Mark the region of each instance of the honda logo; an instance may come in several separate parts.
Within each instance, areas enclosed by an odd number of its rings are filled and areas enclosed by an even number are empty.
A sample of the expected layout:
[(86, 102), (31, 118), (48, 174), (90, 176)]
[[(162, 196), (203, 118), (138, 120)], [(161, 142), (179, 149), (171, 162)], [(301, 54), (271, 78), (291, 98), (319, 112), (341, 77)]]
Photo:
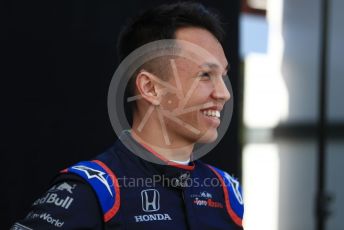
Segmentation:
[(159, 192), (155, 189), (148, 189), (146, 190), (142, 190), (141, 193), (142, 203), (142, 207), (143, 211), (148, 212), (158, 211), (160, 208), (160, 203), (159, 205), (160, 200), (160, 196)]

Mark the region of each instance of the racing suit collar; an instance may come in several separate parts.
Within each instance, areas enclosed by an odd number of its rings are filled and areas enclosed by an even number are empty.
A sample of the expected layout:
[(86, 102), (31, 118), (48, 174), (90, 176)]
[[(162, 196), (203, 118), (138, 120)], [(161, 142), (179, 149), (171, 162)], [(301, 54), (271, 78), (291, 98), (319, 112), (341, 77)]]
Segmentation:
[[(163, 183), (163, 187), (164, 186), (175, 188), (180, 188), (185, 187), (185, 183), (189, 182), (190, 175), (195, 171), (196, 166), (195, 162), (190, 162), (189, 165), (185, 165), (179, 164), (162, 159), (156, 155), (158, 153), (153, 153), (148, 149), (134, 140), (128, 132), (125, 132), (120, 135), (119, 139), (115, 144), (116, 148), (122, 150), (125, 154), (122, 156), (133, 162), (135, 162), (136, 166), (142, 168), (149, 175), (154, 177), (159, 174), (160, 178), (168, 178), (167, 182), (168, 181), (174, 183), (174, 184)], [(140, 151), (140, 155), (135, 154), (132, 149)], [(135, 147), (131, 145), (135, 145)]]

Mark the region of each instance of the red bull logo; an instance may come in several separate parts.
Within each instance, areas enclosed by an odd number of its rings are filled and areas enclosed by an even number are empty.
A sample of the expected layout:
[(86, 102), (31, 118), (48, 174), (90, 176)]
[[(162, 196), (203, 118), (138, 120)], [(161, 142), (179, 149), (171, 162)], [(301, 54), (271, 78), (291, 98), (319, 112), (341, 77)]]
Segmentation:
[(43, 197), (38, 199), (33, 203), (34, 207), (36, 205), (47, 203), (48, 204), (53, 204), (59, 207), (61, 207), (67, 209), (69, 208), (72, 203), (74, 199), (68, 196), (64, 198), (60, 198), (56, 193), (48, 193)]
[(54, 185), (50, 190), (49, 188), (49, 192), (64, 191), (66, 191), (70, 193), (70, 194), (74, 193), (72, 191), (74, 188), (75, 190), (76, 184), (73, 184), (72, 186), (69, 184), (65, 182), (59, 185)]

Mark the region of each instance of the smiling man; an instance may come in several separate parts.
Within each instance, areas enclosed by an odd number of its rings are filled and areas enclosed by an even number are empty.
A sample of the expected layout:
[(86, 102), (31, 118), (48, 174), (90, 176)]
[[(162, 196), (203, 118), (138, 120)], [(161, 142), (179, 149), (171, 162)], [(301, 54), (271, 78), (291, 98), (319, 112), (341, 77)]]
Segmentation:
[[(169, 57), (164, 68), (170, 70), (163, 73), (166, 79), (164, 85), (160, 84), (156, 79), (162, 78), (162, 76), (156, 76), (142, 68), (135, 78), (136, 82), (136, 93), (142, 96), (146, 100), (141, 100), (136, 103), (136, 109), (134, 114), (132, 134), (134, 138), (140, 140), (167, 157), (169, 159), (186, 161), (189, 160), (195, 143), (207, 143), (215, 141), (217, 137), (217, 129), (220, 124), (220, 113), (224, 106), (225, 102), (230, 99), (230, 95), (223, 78), (226, 77), (228, 65), (224, 52), (220, 43), (214, 35), (206, 29), (199, 27), (187, 27), (177, 29), (175, 33), (175, 37), (177, 45), (179, 40), (184, 42), (178, 46), (181, 49), (176, 57)], [(189, 59), (185, 48), (189, 43), (197, 49), (204, 49), (202, 53), (199, 52), (197, 59)], [(150, 128), (140, 130), (140, 126), (151, 105), (153, 104), (156, 108), (144, 125)], [(170, 119), (165, 119), (162, 123), (160, 118), (168, 112), (172, 115), (181, 114), (177, 116), (180, 122)], [(165, 93), (167, 83), (178, 90), (170, 92)]]
[(223, 31), (219, 19), (202, 5), (195, 3), (178, 3), (164, 5), (148, 10), (129, 22), (120, 34), (118, 46), (120, 59), (126, 64), (129, 56), (141, 57), (135, 52), (143, 47), (156, 47), (165, 52), (146, 61), (134, 70), (126, 90), (128, 98), (134, 98), (132, 105), (133, 116), (131, 129), (122, 131), (119, 135), (119, 140), (109, 149), (91, 161), (80, 162), (62, 171), (47, 192), (32, 204), (32, 209), (25, 218), (14, 224), (12, 229), (169, 229), (220, 229), (235, 230), (242, 229), (243, 201), (238, 181), (227, 173), (212, 166), (202, 163), (194, 154), (196, 144), (210, 144), (219, 138), (218, 130), (222, 122), (221, 114), (224, 107), (231, 97), (225, 82), (228, 69), (228, 63), (222, 47)]

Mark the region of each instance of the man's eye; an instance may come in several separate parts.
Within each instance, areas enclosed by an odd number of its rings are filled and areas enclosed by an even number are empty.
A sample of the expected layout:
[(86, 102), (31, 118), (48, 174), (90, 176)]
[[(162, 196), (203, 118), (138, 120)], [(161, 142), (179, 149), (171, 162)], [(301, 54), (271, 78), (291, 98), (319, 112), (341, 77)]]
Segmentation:
[(199, 76), (200, 78), (201, 76), (202, 80), (208, 80), (212, 77), (211, 76), (209, 72), (201, 72)]

